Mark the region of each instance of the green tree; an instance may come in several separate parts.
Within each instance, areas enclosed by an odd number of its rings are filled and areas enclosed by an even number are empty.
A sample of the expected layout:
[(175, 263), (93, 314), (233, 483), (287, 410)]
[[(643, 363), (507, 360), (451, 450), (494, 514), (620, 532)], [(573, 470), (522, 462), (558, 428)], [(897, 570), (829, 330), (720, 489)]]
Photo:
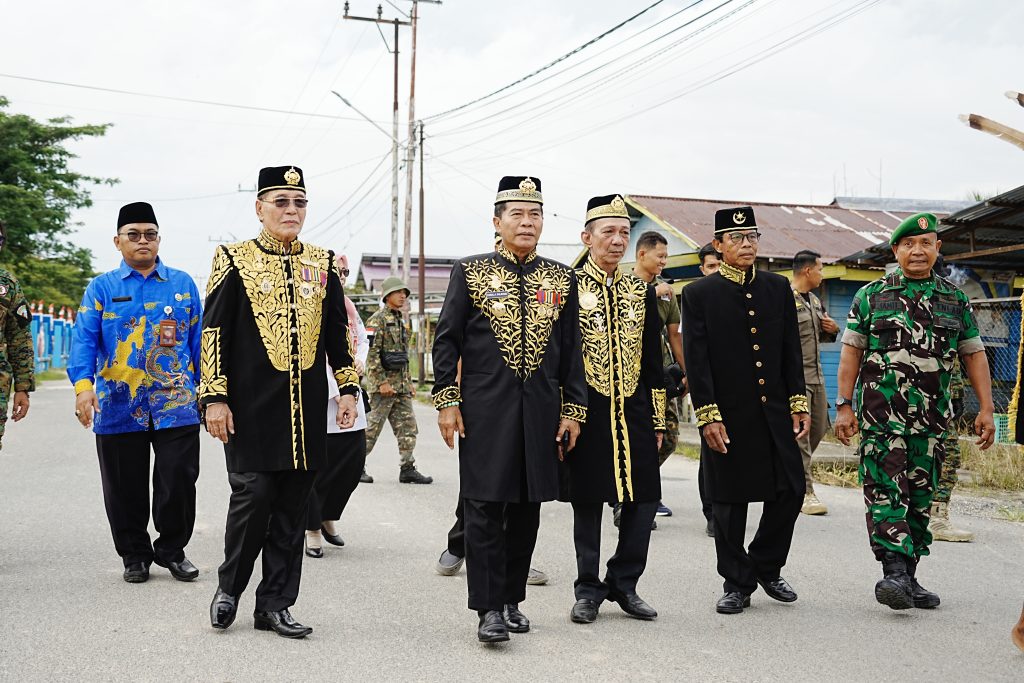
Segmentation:
[(8, 269), (17, 277), (30, 301), (41, 300), (60, 306), (77, 306), (86, 285), (93, 275), (91, 251), (75, 245), (69, 238), (74, 228), (81, 224), (70, 221), (73, 211), (93, 205), (87, 187), (92, 184), (115, 185), (118, 180), (84, 175), (71, 170), (68, 163), (77, 157), (66, 148), (67, 143), (84, 138), (104, 136), (110, 124), (73, 126), (69, 117), (56, 118), (41, 122), (25, 115), (7, 113), (8, 100), (0, 96), (0, 218), (6, 226), (6, 242), (0, 256), (0, 266)]

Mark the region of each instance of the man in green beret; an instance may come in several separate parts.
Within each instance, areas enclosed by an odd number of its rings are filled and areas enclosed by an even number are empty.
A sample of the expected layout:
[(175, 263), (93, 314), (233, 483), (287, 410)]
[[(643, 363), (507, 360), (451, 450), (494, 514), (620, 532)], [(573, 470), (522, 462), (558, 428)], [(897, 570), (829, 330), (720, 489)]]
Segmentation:
[(389, 421), (397, 440), (400, 459), (399, 481), (403, 483), (430, 484), (433, 479), (420, 473), (415, 466), (414, 450), (418, 431), (412, 403), (415, 392), (409, 366), (408, 335), (402, 311), (410, 291), (400, 278), (392, 276), (385, 279), (382, 285), (382, 300), (385, 305), (367, 319), (366, 326), (370, 347), (366, 364), (366, 390), (370, 400), (370, 409), (367, 415), (367, 456), (372, 451), (385, 423)]
[(876, 559), (882, 563), (883, 577), (875, 586), (875, 600), (893, 609), (938, 607), (939, 596), (921, 587), (915, 572), (921, 557), (928, 554), (932, 536), (928, 529), (930, 510), (945, 454), (944, 441), (952, 415), (949, 380), (958, 355), (980, 403), (974, 427), (980, 449), (991, 447), (995, 433), (989, 367), (972, 308), (966, 295), (952, 283), (932, 271), (941, 247), (934, 214), (920, 213), (905, 219), (891, 235), (890, 244), (899, 266), (892, 274), (863, 286), (855, 296), (844, 333), (838, 377), (836, 436), (846, 445), (859, 429), (862, 433), (859, 449), (869, 540)]

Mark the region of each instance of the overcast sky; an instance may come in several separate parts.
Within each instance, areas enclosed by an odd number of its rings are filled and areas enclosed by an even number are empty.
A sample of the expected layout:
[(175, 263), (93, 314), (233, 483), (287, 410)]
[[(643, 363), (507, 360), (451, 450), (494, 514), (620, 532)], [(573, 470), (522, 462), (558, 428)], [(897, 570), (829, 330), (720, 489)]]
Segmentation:
[[(514, 3), (448, 0), (442, 5), (420, 4), (416, 115), (426, 119), (427, 254), (459, 256), (486, 250), (491, 244), (490, 216), (497, 180), (507, 173), (541, 177), (546, 203), (545, 242), (576, 242), (588, 197), (616, 192), (745, 201), (829, 203), (835, 195), (965, 199), (971, 191), (990, 193), (1024, 184), (1024, 156), (1017, 148), (964, 126), (956, 115), (973, 112), (1024, 128), (1024, 109), (1002, 95), (1006, 90), (1024, 90), (1023, 3), (1012, 0), (883, 0), (877, 3), (854, 0), (669, 0), (567, 60), (497, 97), (448, 116), (437, 115), (503, 87), (588, 41), (655, 1), (519, 0)], [(118, 207), (127, 201), (152, 201), (162, 227), (164, 260), (195, 275), (203, 285), (216, 239), (244, 239), (258, 233), (251, 191), (261, 166), (294, 164), (304, 169), (310, 199), (305, 238), (350, 255), (390, 250), (390, 140), (329, 93), (334, 88), (387, 130), (391, 128), (392, 60), (375, 24), (342, 20), (342, 3), (328, 0), (216, 2), (194, 0), (85, 3), (62, 0), (5, 6), (0, 73), (152, 94), (298, 112), (290, 115), (130, 96), (0, 77), (0, 93), (12, 100), (8, 111), (44, 118), (69, 114), (78, 123), (114, 123), (106, 137), (75, 144), (75, 171), (120, 179), (118, 186), (94, 188), (95, 207), (80, 213), (77, 240), (94, 251), (98, 270), (114, 268), (120, 260), (111, 243)], [(410, 31), (401, 29), (400, 138), (406, 138)], [(374, 0), (351, 0), (351, 14), (376, 14)], [(402, 11), (410, 11), (409, 0), (393, 0)], [(397, 15), (385, 2), (384, 17)], [(389, 45), (394, 29), (383, 27)]]

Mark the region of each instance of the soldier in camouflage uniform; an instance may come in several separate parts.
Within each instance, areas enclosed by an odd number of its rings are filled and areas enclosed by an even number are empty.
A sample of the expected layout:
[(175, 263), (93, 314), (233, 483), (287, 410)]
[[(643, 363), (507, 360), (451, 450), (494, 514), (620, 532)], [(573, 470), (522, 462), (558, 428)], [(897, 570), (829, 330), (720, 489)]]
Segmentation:
[(389, 277), (382, 283), (382, 300), (386, 304), (367, 320), (366, 327), (370, 342), (366, 364), (365, 389), (370, 398), (370, 410), (367, 415), (366, 444), (367, 455), (371, 454), (386, 420), (390, 422), (398, 444), (400, 459), (399, 482), (404, 483), (429, 484), (434, 480), (416, 470), (413, 452), (418, 431), (412, 404), (415, 391), (408, 365), (408, 336), (401, 311), (410, 292), (404, 283), (397, 277)]
[(952, 416), (944, 442), (945, 460), (942, 466), (937, 489), (933, 499), (929, 528), (934, 541), (971, 542), (974, 537), (974, 533), (953, 526), (949, 519), (949, 504), (952, 492), (958, 483), (958, 470), (961, 465), (961, 455), (959, 443), (959, 422), (963, 415), (964, 386), (960, 363), (954, 360), (949, 387), (952, 411)]
[(889, 242), (900, 266), (891, 274), (862, 287), (855, 296), (844, 334), (838, 377), (836, 436), (846, 445), (859, 428), (849, 397), (858, 381), (857, 408), (862, 436), (859, 451), (870, 546), (883, 568), (883, 577), (875, 586), (875, 599), (893, 609), (938, 607), (939, 597), (918, 584), (915, 573), (920, 558), (928, 554), (932, 536), (928, 529), (929, 514), (945, 452), (944, 445), (952, 413), (949, 388), (953, 364), (959, 354), (979, 401), (979, 413), (974, 425), (981, 449), (991, 446), (995, 434), (989, 368), (970, 302), (960, 289), (932, 271), (941, 243), (936, 236), (936, 216), (924, 213), (908, 217), (893, 233)]
[[(16, 423), (26, 416), (30, 406), (28, 393), (35, 390), (34, 369), (34, 356), (30, 326), (32, 315), (19, 283), (8, 271), (0, 268), (0, 330), (2, 330), (4, 350), (0, 352), (0, 449), (8, 417), (8, 409), (13, 385), (14, 397), (11, 417)], [(6, 229), (0, 221), (0, 250), (6, 241)]]

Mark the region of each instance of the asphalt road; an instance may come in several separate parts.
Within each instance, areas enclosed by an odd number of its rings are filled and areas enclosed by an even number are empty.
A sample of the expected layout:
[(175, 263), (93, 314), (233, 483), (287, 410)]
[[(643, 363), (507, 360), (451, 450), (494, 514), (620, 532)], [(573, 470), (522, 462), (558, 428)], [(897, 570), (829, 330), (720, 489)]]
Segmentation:
[[(421, 441), (416, 453), (421, 470), (436, 477), (432, 486), (399, 485), (395, 439), (386, 433), (367, 464), (377, 483), (358, 487), (341, 526), (346, 548), (326, 547), (324, 559), (305, 559), (301, 597), (292, 614), (316, 630), (304, 641), (291, 641), (251, 628), (252, 587), (243, 597), (237, 621), (226, 633), (210, 629), (207, 609), (215, 588), (229, 491), (219, 446), (204, 434), (196, 530), (187, 552), (203, 573), (195, 583), (179, 583), (155, 566), (148, 584), (124, 584), (104, 514), (93, 437), (74, 421), (70, 386), (50, 382), (34, 394), (29, 419), (8, 426), (0, 462), (0, 680), (480, 680), (664, 680), (776, 681), (919, 680), (1021, 681), (1024, 677), (1024, 656), (1008, 640), (1024, 599), (1024, 524), (975, 517), (959, 519), (979, 537), (974, 544), (937, 544), (921, 568), (920, 580), (943, 597), (940, 609), (893, 612), (873, 601), (872, 587), (880, 572), (867, 549), (860, 492), (820, 486), (819, 496), (832, 508), (827, 518), (800, 518), (786, 576), (801, 598), (788, 606), (757, 593), (743, 615), (723, 616), (713, 612), (722, 584), (715, 570), (713, 542), (703, 534), (693, 462), (676, 456), (663, 467), (665, 501), (676, 515), (660, 519), (639, 593), (661, 612), (657, 622), (634, 621), (608, 602), (593, 626), (569, 622), (575, 567), (569, 506), (545, 503), (534, 565), (551, 575), (550, 585), (531, 588), (523, 607), (534, 629), (501, 646), (483, 646), (475, 640), (476, 615), (466, 609), (465, 573), (443, 578), (432, 570), (452, 520), (458, 488), (456, 459), (438, 437), (432, 410), (420, 405)], [(606, 556), (615, 537), (609, 514), (605, 524)]]

